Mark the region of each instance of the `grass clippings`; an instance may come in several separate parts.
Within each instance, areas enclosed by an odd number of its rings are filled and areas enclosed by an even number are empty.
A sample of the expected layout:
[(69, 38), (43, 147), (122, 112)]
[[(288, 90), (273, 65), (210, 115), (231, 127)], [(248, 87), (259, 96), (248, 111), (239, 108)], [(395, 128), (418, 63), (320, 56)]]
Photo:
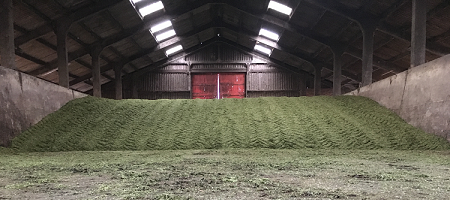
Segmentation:
[(103, 152), (33, 152), (0, 154), (0, 199), (171, 199), (337, 199), (447, 199), (450, 195), (450, 159), (448, 151), (374, 150), (298, 149), (222, 149), (216, 150), (113, 151)]
[(450, 149), (449, 143), (443, 139), (424, 132), (408, 124), (394, 113), (368, 98), (352, 96), (322, 97), (279, 97), (209, 100), (117, 100), (89, 97), (73, 100), (54, 113), (49, 115), (36, 125), (25, 131), (12, 141), (13, 148), (20, 151), (98, 151), (121, 150), (169, 150), (192, 149), (249, 148), (297, 149), (305, 148), (326, 149), (354, 149), (439, 150)]

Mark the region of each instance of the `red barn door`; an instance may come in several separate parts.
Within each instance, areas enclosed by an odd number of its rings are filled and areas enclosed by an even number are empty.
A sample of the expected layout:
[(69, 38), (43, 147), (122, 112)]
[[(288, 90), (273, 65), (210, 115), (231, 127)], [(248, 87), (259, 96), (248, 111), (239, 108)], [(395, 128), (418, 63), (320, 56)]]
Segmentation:
[(205, 99), (226, 98), (245, 98), (245, 73), (205, 73), (203, 74), (192, 74), (192, 96), (195, 100), (195, 98)]
[(220, 90), (220, 98), (244, 98), (245, 96), (245, 73), (221, 73), (219, 74)]
[(207, 73), (203, 74), (193, 74), (192, 77), (192, 98), (195, 99), (197, 98), (202, 99), (213, 99), (217, 98), (217, 82), (218, 78), (217, 73)]

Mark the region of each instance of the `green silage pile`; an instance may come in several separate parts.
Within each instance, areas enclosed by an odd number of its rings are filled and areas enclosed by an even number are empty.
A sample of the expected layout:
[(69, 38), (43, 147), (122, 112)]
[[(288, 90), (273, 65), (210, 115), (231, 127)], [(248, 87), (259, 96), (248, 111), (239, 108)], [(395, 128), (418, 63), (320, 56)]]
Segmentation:
[(323, 96), (319, 97), (306, 97), (290, 98), (286, 97), (206, 100), (121, 100), (121, 101), (90, 97), (73, 100), (56, 112), (51, 114), (13, 140), (13, 148), (22, 151), (71, 151), (122, 150), (201, 149), (218, 148), (327, 148), (350, 149), (408, 149), (435, 150), (450, 149), (449, 144), (445, 140), (424, 132), (409, 125), (392, 112), (369, 99), (362, 97), (349, 96), (331, 97)]

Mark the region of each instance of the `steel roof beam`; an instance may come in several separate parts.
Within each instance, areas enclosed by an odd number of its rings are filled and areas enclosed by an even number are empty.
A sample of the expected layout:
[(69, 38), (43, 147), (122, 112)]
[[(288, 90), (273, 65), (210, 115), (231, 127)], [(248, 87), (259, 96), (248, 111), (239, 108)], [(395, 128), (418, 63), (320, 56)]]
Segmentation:
[[(18, 37), (15, 40), (15, 45), (17, 47), (37, 38), (41, 37), (46, 34), (54, 31), (55, 23), (57, 21), (70, 21), (71, 23), (79, 21), (94, 15), (116, 5), (122, 1), (120, 0), (100, 0), (96, 5), (92, 6), (88, 6), (72, 13), (67, 16), (65, 16), (53, 21), (48, 21), (51, 19), (42, 14), (36, 13), (36, 9), (30, 9), (44, 19), (47, 23), (35, 29), (30, 31), (26, 34)], [(34, 8), (33, 6), (29, 5), (28, 8)]]
[[(345, 6), (338, 2), (333, 0), (306, 0), (314, 5), (318, 6), (324, 9), (347, 18), (348, 19), (356, 22), (360, 24), (362, 19), (371, 19), (380, 23), (378, 25), (376, 28), (380, 31), (390, 35), (407, 42), (411, 42), (411, 34), (405, 35), (400, 32), (402, 31), (390, 26), (384, 22), (382, 20), (379, 16), (372, 15), (367, 13), (358, 13), (353, 10), (347, 9)], [(428, 42), (426, 46), (429, 52), (437, 55), (442, 56), (450, 54), (450, 48), (446, 47), (433, 43)]]
[[(106, 38), (103, 40), (95, 43), (86, 47), (76, 50), (75, 52), (69, 53), (69, 57), (68, 61), (71, 62), (85, 55), (89, 54), (88, 50), (86, 49), (91, 49), (92, 47), (96, 45), (100, 45), (104, 48), (105, 48), (114, 44), (133, 35), (143, 28), (142, 24), (138, 26), (129, 29), (127, 29), (116, 35)], [(35, 70), (31, 72), (31, 74), (36, 76), (44, 74), (53, 71), (57, 69), (57, 64), (56, 60), (54, 60), (49, 63), (41, 68)]]
[[(246, 37), (247, 37), (255, 41), (259, 41), (262, 39), (265, 41), (262, 43), (268, 44), (274, 48), (292, 55), (301, 59), (309, 63), (314, 66), (319, 65), (322, 67), (332, 70), (333, 67), (323, 62), (323, 61), (312, 58), (308, 55), (292, 51), (286, 48), (281, 47), (281, 46), (274, 42), (269, 41), (264, 38), (256, 36), (252, 36), (250, 32), (244, 31), (240, 29), (235, 28), (230, 25), (225, 25), (224, 23), (225, 28), (233, 31), (237, 33), (244, 33)], [(357, 77), (356, 75), (343, 71), (342, 74), (346, 77), (355, 81), (361, 82), (361, 78)]]
[(48, 64), (48, 63), (35, 57), (23, 52), (23, 51), (16, 49), (15, 52), (16, 55), (30, 61), (40, 65), (44, 65)]
[[(348, 46), (347, 44), (337, 41), (331, 40), (328, 38), (317, 36), (313, 31), (296, 27), (296, 26), (282, 20), (266, 14), (262, 15), (251, 15), (263, 21), (280, 27), (292, 32), (303, 36), (316, 41), (330, 48), (337, 47)], [(373, 62), (374, 65), (387, 70), (392, 70), (393, 66), (396, 69), (392, 71), (402, 71), (403, 69), (393, 64), (385, 65), (386, 61), (377, 60), (380, 62)], [(343, 52), (359, 59), (362, 59), (362, 54), (352, 51), (347, 51)], [(236, 8), (235, 9), (240, 11), (245, 12)]]
[[(152, 23), (155, 21), (161, 20), (163, 18), (176, 18), (173, 16), (164, 16), (164, 17), (156, 19), (152, 21), (147, 21), (140, 24), (134, 27), (127, 29), (125, 29), (118, 34), (109, 37), (90, 45), (82, 44), (80, 42), (82, 41), (76, 41), (86, 47), (84, 49), (82, 48), (72, 53), (69, 53), (69, 57), (68, 61), (70, 62), (90, 53), (87, 51), (97, 45), (99, 45), (105, 48), (110, 46), (120, 41), (130, 37), (142, 31), (147, 31)], [(57, 63), (55, 59), (49, 63), (41, 68), (35, 70), (30, 73), (36, 76), (52, 72), (57, 69)], [(202, 9), (205, 5), (195, 9)], [(213, 24), (208, 24), (209, 27)], [(71, 36), (69, 33), (69, 37)]]

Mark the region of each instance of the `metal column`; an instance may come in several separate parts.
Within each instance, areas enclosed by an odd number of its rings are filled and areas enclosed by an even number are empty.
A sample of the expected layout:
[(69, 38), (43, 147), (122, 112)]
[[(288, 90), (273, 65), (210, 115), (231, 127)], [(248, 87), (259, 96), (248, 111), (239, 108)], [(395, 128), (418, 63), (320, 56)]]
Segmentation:
[(362, 67), (362, 86), (370, 85), (372, 83), (373, 63), (373, 53), (374, 33), (376, 29), (375, 24), (364, 24), (366, 25), (362, 25), (363, 39), (363, 46)]
[(0, 51), (1, 61), (0, 65), (13, 69), (17, 69), (15, 62), (15, 48), (14, 44), (13, 11), (13, 7), (12, 0), (0, 0)]
[(122, 70), (123, 66), (116, 66), (114, 67), (115, 77), (115, 99), (117, 100), (121, 100), (123, 98), (122, 89)]
[(132, 77), (132, 98), (135, 99), (139, 99), (138, 87), (137, 87), (139, 76), (133, 74)]
[(412, 20), (411, 43), (411, 68), (425, 63), (426, 41), (426, 20), (427, 16), (426, 9), (426, 2), (428, 1), (422, 0), (413, 0), (412, 3), (413, 4), (412, 9)]
[(57, 54), (58, 58), (57, 59), (58, 69), (59, 85), (60, 85), (64, 87), (69, 88), (69, 75), (68, 62), (67, 41), (67, 35), (70, 25), (68, 21), (67, 21), (62, 20), (57, 22), (56, 32), (57, 38)]
[(344, 51), (340, 49), (336, 48), (332, 48), (334, 61), (333, 64), (333, 94), (334, 96), (338, 96), (341, 95), (341, 91), (342, 73), (342, 55)]
[(103, 49), (99, 46), (95, 46), (92, 50), (91, 54), (92, 60), (92, 66), (93, 88), (93, 96), (97, 97), (101, 97), (102, 96), (101, 89), (101, 79), (100, 81), (101, 74), (100, 70), (99, 57), (102, 50)]
[(318, 66), (314, 66), (314, 96), (319, 96), (321, 93), (321, 75), (322, 67)]

